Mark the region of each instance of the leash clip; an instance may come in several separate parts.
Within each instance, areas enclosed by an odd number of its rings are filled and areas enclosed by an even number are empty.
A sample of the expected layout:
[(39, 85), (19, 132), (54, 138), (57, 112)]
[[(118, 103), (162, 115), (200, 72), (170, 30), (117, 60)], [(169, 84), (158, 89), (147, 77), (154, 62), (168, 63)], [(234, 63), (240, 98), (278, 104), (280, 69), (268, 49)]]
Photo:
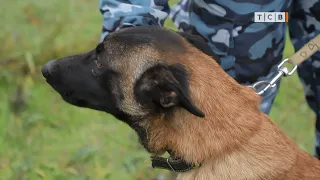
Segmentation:
[[(288, 58), (286, 59), (285, 59), (277, 66), (278, 70), (278, 72), (276, 76), (269, 82), (270, 81), (259, 81), (255, 83), (254, 84), (249, 86), (250, 87), (254, 89), (257, 93), (257, 94), (261, 95), (265, 92), (271, 87), (271, 88), (276, 87), (276, 83), (280, 80), (282, 76), (287, 77), (285, 76), (290, 76), (296, 71), (297, 67), (297, 65), (295, 65), (289, 72), (288, 68), (283, 65), (291, 59)], [(263, 90), (258, 91), (257, 87), (259, 86), (263, 86), (264, 84), (264, 88), (261, 89)]]

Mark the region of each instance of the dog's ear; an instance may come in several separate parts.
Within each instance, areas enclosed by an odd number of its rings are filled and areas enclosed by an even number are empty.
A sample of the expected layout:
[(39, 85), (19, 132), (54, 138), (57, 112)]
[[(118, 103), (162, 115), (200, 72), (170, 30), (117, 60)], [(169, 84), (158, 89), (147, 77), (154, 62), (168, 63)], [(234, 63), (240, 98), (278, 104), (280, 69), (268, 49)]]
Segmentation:
[(97, 55), (98, 54), (99, 54), (105, 50), (104, 43), (102, 42), (98, 44), (95, 50)]
[(147, 104), (149, 106), (156, 105), (155, 108), (159, 107), (166, 110), (175, 107), (181, 107), (185, 109), (196, 116), (201, 117), (205, 116), (203, 112), (197, 107), (192, 102), (189, 95), (188, 86), (188, 82), (187, 75), (184, 70), (180, 65), (170, 66), (170, 67), (159, 65), (146, 70), (138, 81), (135, 87), (135, 93), (138, 101), (143, 104)]

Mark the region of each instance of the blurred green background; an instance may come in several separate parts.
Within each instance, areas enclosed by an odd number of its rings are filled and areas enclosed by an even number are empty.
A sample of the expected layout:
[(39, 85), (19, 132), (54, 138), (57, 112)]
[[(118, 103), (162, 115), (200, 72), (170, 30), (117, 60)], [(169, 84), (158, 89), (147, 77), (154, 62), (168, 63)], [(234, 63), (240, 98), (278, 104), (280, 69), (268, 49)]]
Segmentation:
[[(102, 25), (102, 18), (98, 9), (98, 0), (55, 0), (49, 1), (29, 0), (1, 1), (0, 22), (0, 117), (0, 180), (49, 179), (71, 180), (76, 179), (91, 179), (95, 180), (104, 179), (152, 179), (156, 176), (160, 179), (165, 177), (163, 171), (151, 169), (148, 155), (137, 142), (137, 138), (134, 132), (124, 124), (108, 114), (87, 109), (74, 107), (66, 103), (45, 82), (40, 73), (41, 66), (48, 60), (86, 51), (94, 47), (98, 42)], [(302, 87), (296, 74), (292, 77), (283, 79), (279, 93), (272, 109), (271, 116), (292, 139), (303, 149), (312, 154), (315, 116), (312, 111), (308, 108), (304, 98)], [(292, 45), (288, 42), (285, 51), (286, 57), (293, 53)], [(172, 23), (167, 22), (166, 26), (172, 28)]]

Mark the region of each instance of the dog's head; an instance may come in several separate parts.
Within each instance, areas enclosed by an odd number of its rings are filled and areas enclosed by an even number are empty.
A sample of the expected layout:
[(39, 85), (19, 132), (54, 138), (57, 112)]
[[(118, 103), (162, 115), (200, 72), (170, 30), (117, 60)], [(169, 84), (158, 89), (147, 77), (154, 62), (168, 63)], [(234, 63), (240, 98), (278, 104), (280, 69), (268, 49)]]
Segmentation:
[[(62, 97), (66, 101), (76, 106), (89, 108), (109, 113), (128, 124), (137, 131), (142, 144), (149, 150), (154, 151), (159, 151), (148, 146), (147, 133), (147, 128), (150, 124), (150, 121), (156, 117), (164, 117), (169, 120), (170, 115), (177, 109), (183, 109), (187, 112), (192, 114), (196, 117), (204, 117), (204, 113), (200, 110), (190, 97), (189, 90), (188, 72), (183, 62), (183, 55), (186, 51), (186, 42), (184, 38), (177, 33), (160, 28), (140, 27), (122, 29), (110, 35), (94, 49), (86, 53), (67, 57), (51, 61), (44, 65), (42, 72), (47, 81)], [(199, 46), (205, 46), (205, 43)]]

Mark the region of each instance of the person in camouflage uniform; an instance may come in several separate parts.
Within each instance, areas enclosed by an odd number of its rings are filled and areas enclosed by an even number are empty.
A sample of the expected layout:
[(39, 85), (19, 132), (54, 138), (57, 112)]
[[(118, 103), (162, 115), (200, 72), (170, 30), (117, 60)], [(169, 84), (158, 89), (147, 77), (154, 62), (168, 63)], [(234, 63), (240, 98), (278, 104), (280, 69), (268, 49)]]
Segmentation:
[[(170, 9), (167, 0), (100, 0), (100, 11), (103, 16), (103, 28), (101, 37), (101, 41), (110, 33), (119, 29), (132, 26), (163, 26), (165, 19), (169, 16), (173, 21), (179, 31), (199, 35), (205, 39), (211, 48), (221, 59), (220, 65), (227, 73), (240, 83), (244, 85), (248, 85), (261, 80), (270, 80), (277, 73), (277, 69), (276, 65), (282, 60), (286, 34), (286, 27), (287, 23), (271, 23), (273, 22), (257, 23), (254, 22), (254, 12), (289, 12), (289, 24), (290, 38), (296, 51), (320, 32), (320, 0), (182, 0)], [(320, 150), (320, 52), (318, 52), (298, 67), (298, 73), (304, 88), (306, 99), (309, 105), (316, 114), (316, 131), (315, 156), (319, 158)], [(261, 103), (260, 109), (267, 114), (269, 113), (278, 89), (278, 85), (276, 88), (272, 88), (263, 94), (263, 99)]]

